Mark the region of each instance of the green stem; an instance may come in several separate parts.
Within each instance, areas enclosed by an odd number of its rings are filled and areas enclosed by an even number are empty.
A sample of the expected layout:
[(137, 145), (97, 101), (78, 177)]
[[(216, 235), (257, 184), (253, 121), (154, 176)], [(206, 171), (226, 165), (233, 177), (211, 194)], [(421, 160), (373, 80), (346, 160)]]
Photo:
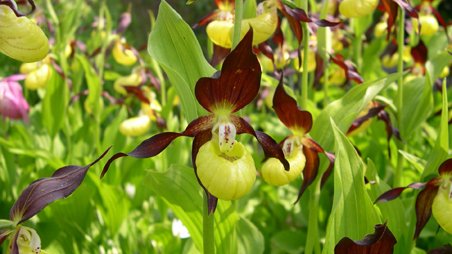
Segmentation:
[[(328, 27), (319, 27), (317, 34), (319, 49), (319, 53), (324, 63), (324, 71), (323, 76), (325, 81), (322, 88), (324, 93), (324, 106), (328, 105), (329, 99), (329, 94), (328, 90), (329, 86), (328, 82), (327, 82), (329, 74), (329, 67), (328, 69), (329, 61), (329, 56), (328, 54), (331, 50), (331, 38), (330, 31)], [(322, 4), (322, 8), (320, 14), (320, 18), (326, 18), (328, 10), (328, 6), (329, 2), (328, 0), (324, 0)]]
[(301, 96), (301, 98), (300, 105), (302, 109), (306, 109), (307, 104), (308, 100), (308, 93), (309, 95), (308, 88), (308, 79), (309, 75), (308, 71), (309, 51), (309, 34), (308, 27), (307, 23), (302, 23), (303, 33), (303, 44), (302, 75)]
[(316, 253), (317, 254), (321, 253), (319, 237), (318, 222), (320, 190), (321, 181), (318, 180), (314, 183), (315, 189), (312, 188), (309, 193), (309, 201), (308, 206), (309, 210), (308, 225), (307, 237), (305, 251), (306, 254)]
[(207, 195), (203, 190), (203, 253), (206, 254), (214, 254), (215, 252), (214, 231), (214, 214), (209, 215), (208, 208), (208, 199)]
[(359, 72), (361, 70), (362, 60), (362, 31), (359, 30), (358, 25), (359, 19), (355, 18), (353, 20), (352, 18), (354, 33), (355, 31), (355, 37), (353, 41), (353, 51), (354, 61)]
[(232, 48), (236, 48), (234, 47), (239, 43), (241, 35), (241, 23), (243, 15), (243, 0), (235, 0), (235, 8), (234, 21), (233, 40)]
[[(398, 82), (397, 105), (398, 121), (399, 129), (402, 125), (403, 99), (403, 87), (404, 83), (403, 76), (403, 62), (404, 40), (404, 12), (403, 8), (399, 8), (400, 12), (399, 14), (397, 35), (398, 55), (399, 55), (398, 62), (398, 66), (397, 68), (399, 76)], [(401, 186), (404, 161), (404, 157), (398, 154), (397, 159), (397, 166), (395, 172), (393, 186)], [(397, 145), (398, 150), (404, 150), (405, 146), (402, 142), (398, 142)]]

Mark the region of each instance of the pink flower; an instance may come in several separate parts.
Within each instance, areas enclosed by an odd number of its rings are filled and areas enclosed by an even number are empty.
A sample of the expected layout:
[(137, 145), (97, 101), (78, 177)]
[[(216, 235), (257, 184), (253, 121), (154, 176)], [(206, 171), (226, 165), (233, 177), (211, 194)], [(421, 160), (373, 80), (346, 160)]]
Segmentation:
[(18, 81), (23, 79), (26, 77), (23, 75), (13, 75), (0, 80), (0, 115), (13, 119), (21, 119), (27, 122), (28, 118), (29, 105), (23, 96), (22, 88)]

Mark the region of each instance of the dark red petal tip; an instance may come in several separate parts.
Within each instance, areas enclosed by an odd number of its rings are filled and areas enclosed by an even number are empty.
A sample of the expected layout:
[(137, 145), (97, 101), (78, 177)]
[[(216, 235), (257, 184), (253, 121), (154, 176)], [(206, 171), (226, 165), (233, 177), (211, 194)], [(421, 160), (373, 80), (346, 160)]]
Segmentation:
[(219, 108), (226, 108), (231, 110), (231, 113), (237, 111), (247, 105), (257, 96), (260, 85), (261, 74), (261, 70), (259, 62), (252, 50), (252, 43), (253, 33), (251, 28), (250, 30), (236, 47), (226, 58), (223, 64), (220, 76), (216, 78), (209, 78), (205, 77), (198, 80), (195, 89), (195, 94), (198, 101), (205, 109), (211, 112)]
[(399, 187), (391, 189), (382, 194), (378, 197), (374, 203), (375, 204), (381, 202), (385, 202), (390, 201), (400, 196), (403, 191), (409, 188), (414, 189), (420, 189), (424, 188), (425, 184), (420, 182), (418, 183), (413, 183), (405, 187)]
[(440, 175), (447, 174), (451, 174), (452, 172), (452, 158), (451, 158), (447, 160), (442, 163), (439, 168), (438, 171)]
[(10, 210), (10, 219), (20, 223), (27, 220), (39, 212), (48, 205), (54, 201), (68, 196), (74, 192), (81, 184), (89, 168), (103, 158), (110, 148), (108, 148), (101, 156), (87, 166), (76, 166), (72, 165), (63, 167), (54, 172), (54, 174), (50, 177), (38, 179), (29, 185), (21, 194)]
[(298, 108), (297, 103), (294, 99), (285, 92), (283, 82), (282, 83), (283, 78), (281, 74), (280, 81), (276, 89), (273, 99), (273, 107), (278, 117), (285, 126), (292, 130), (300, 130), (304, 133), (308, 133), (312, 127), (312, 115), (307, 111), (301, 110)]
[(363, 78), (362, 78), (353, 64), (349, 60), (345, 60), (343, 56), (339, 54), (334, 55), (336, 56), (330, 56), (331, 60), (337, 65), (345, 72), (347, 80), (352, 80), (360, 84), (364, 82)]
[(280, 160), (286, 170), (289, 170), (290, 166), (288, 161), (287, 161), (281, 148), (271, 137), (264, 133), (259, 131), (255, 131), (244, 119), (233, 115), (232, 119), (231, 119), (237, 130), (237, 134), (247, 133), (253, 135), (258, 141), (262, 147), (264, 151), (266, 158), (272, 157)]
[(342, 238), (336, 246), (335, 249), (335, 254), (351, 254), (349, 253), (358, 254), (386, 254), (393, 253), (394, 246), (397, 242), (396, 238), (385, 224), (379, 224), (375, 226), (375, 232), (366, 236), (363, 240), (354, 241), (347, 237)]
[(303, 171), (303, 181), (301, 186), (295, 203), (297, 203), (301, 198), (306, 189), (312, 184), (317, 176), (318, 172), (319, 164), (320, 160), (319, 159), (319, 153), (323, 153), (324, 151), (317, 143), (310, 139), (306, 138), (303, 141), (303, 152), (306, 158), (306, 162), (305, 167)]

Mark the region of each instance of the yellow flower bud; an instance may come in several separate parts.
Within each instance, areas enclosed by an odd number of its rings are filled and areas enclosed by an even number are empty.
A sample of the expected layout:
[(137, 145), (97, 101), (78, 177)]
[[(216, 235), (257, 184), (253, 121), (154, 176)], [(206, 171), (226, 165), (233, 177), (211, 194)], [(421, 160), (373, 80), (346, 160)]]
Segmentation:
[(232, 148), (226, 152), (220, 152), (218, 142), (210, 140), (200, 148), (196, 158), (197, 172), (199, 179), (204, 187), (213, 195), (220, 199), (229, 200), (234, 200), (239, 198), (249, 192), (255, 181), (256, 175), (256, 171), (253, 159), (252, 157), (245, 147), (239, 142), (234, 142)]
[(119, 129), (122, 134), (126, 136), (140, 136), (148, 132), (151, 126), (151, 120), (148, 115), (143, 115), (135, 117), (134, 117), (124, 120), (120, 125)]
[(432, 14), (424, 15), (420, 14), (422, 15), (419, 15), (419, 20), (414, 18), (412, 22), (414, 30), (419, 33), (419, 28), (418, 26), (420, 21), (421, 28), (420, 29), (420, 35), (426, 36), (430, 36), (435, 34), (438, 31), (439, 27), (438, 21), (436, 19)]
[(143, 79), (140, 67), (136, 69), (134, 69), (130, 75), (122, 77), (119, 77), (114, 83), (114, 88), (117, 92), (125, 95), (127, 92), (123, 86), (136, 86), (140, 85), (143, 80)]
[(387, 54), (382, 57), (381, 63), (384, 68), (392, 68), (396, 66), (398, 62), (399, 58), (399, 57), (398, 53), (395, 53), (391, 55)]
[(45, 87), (50, 79), (52, 72), (50, 65), (40, 63), (38, 68), (28, 73), (25, 79), (25, 86), (27, 89), (34, 90)]
[(261, 171), (264, 181), (272, 185), (279, 186), (285, 185), (296, 179), (298, 177), (300, 177), (306, 163), (306, 158), (302, 151), (302, 147), (298, 147), (288, 156), (286, 158), (290, 164), (290, 170), (288, 171), (285, 170), (283, 165), (278, 159), (274, 158), (269, 158), (263, 165)]
[(26, 17), (17, 17), (11, 9), (11, 8), (5, 5), (0, 5), (0, 52), (14, 59), (24, 62), (35, 62), (44, 58), (47, 54), (49, 50), (49, 46), (47, 37), (38, 25), (37, 25), (31, 20)]
[[(253, 18), (243, 19), (241, 23), (241, 40), (252, 26), (253, 29), (253, 45), (257, 45), (269, 39), (276, 29), (277, 23), (277, 17), (276, 6), (273, 4), (271, 4), (264, 2), (264, 6), (266, 3), (267, 5), (264, 9), (263, 13)], [(225, 20), (216, 20), (211, 22), (207, 25), (206, 30), (208, 36), (213, 43), (219, 46), (226, 48), (232, 48), (232, 39), (233, 35), (234, 23), (233, 19), (230, 18)]]
[(117, 63), (127, 66), (132, 65), (137, 61), (137, 57), (131, 49), (125, 47), (125, 42), (126, 41), (117, 39), (112, 50), (113, 57)]
[(370, 14), (375, 10), (377, 6), (379, 1), (377, 0), (345, 0), (340, 3), (339, 8), (340, 13), (344, 16), (350, 18), (357, 18), (369, 15)]
[[(308, 72), (314, 71), (316, 67), (316, 56), (314, 50), (309, 50), (308, 53)], [(296, 57), (293, 62), (294, 69), (300, 72), (303, 72), (303, 67), (302, 63), (300, 66), (299, 62), (298, 57)], [(300, 52), (302, 53), (301, 58), (303, 62), (304, 53), (303, 55), (304, 52)]]
[(374, 29), (374, 33), (375, 37), (381, 37), (385, 35), (387, 31), (387, 23), (384, 21), (382, 21), (378, 23), (377, 24)]

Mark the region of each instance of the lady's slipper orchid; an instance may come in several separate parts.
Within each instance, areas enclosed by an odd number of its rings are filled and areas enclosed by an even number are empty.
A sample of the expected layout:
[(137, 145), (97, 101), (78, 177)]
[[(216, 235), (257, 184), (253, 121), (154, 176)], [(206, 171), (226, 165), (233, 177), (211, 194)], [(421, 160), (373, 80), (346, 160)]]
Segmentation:
[(20, 70), (21, 74), (26, 74), (25, 82), (25, 86), (27, 89), (34, 90), (45, 87), (50, 79), (52, 74), (51, 60), (48, 56), (41, 61), (30, 63), (25, 63), (21, 65)]
[(125, 41), (125, 39), (117, 39), (114, 44), (112, 51), (113, 58), (114, 58), (116, 62), (122, 65), (128, 66), (133, 64), (136, 63), (137, 59), (138, 59), (134, 50), (134, 49), (129, 46)]
[(402, 8), (411, 18), (415, 18), (416, 19), (418, 18), (418, 14), (416, 10), (405, 0), (381, 0), (378, 9), (385, 13), (385, 17), (387, 25), (386, 26), (387, 34), (386, 39), (389, 39), (391, 32), (395, 22), (397, 19), (398, 12), (398, 7)]
[(16, 8), (14, 1), (7, 0), (0, 2), (0, 52), (12, 58), (22, 62), (35, 62), (44, 58), (47, 54), (49, 50), (49, 45), (47, 37), (41, 29), (31, 20), (19, 13)]
[(27, 102), (23, 96), (22, 88), (18, 81), (24, 79), (24, 75), (14, 75), (0, 80), (0, 115), (13, 119), (21, 119), (28, 122), (28, 116), (29, 106)]
[(282, 151), (274, 140), (264, 133), (255, 130), (242, 118), (233, 114), (247, 105), (256, 97), (260, 87), (261, 69), (257, 58), (252, 51), (252, 31), (251, 29), (234, 50), (226, 57), (220, 73), (215, 74), (212, 78), (205, 77), (198, 80), (195, 89), (195, 94), (198, 101), (210, 114), (193, 120), (183, 132), (166, 132), (158, 134), (144, 141), (129, 153), (118, 153), (112, 156), (104, 167), (101, 176), (105, 175), (111, 163), (118, 158), (125, 156), (131, 156), (137, 158), (147, 158), (155, 156), (161, 152), (175, 139), (182, 136), (194, 137), (192, 152), (192, 160), (195, 172), (202, 186), (209, 196), (209, 211), (214, 212), (218, 198), (225, 199), (236, 199), (243, 195), (247, 192), (254, 181), (254, 163), (245, 147), (234, 139), (237, 134), (247, 133), (256, 137), (263, 148), (267, 157), (277, 157), (289, 170), (289, 166)]
[[(253, 18), (243, 19), (241, 23), (241, 38), (243, 38), (248, 30), (252, 27), (254, 32), (253, 45), (257, 45), (265, 41), (271, 37), (277, 26), (277, 18), (276, 5), (274, 0), (267, 0), (259, 4), (257, 16)], [(216, 1), (220, 11), (215, 16), (215, 20), (213, 20), (207, 25), (206, 30), (208, 37), (215, 44), (224, 48), (231, 48), (232, 44), (232, 39), (234, 27), (234, 14), (232, 9), (229, 4), (223, 6), (223, 1)]]
[(304, 177), (303, 182), (297, 200), (297, 202), (306, 189), (313, 181), (317, 175), (319, 164), (319, 153), (325, 153), (331, 161), (331, 167), (334, 156), (324, 151), (322, 147), (306, 135), (311, 130), (312, 124), (312, 116), (308, 111), (300, 110), (297, 105), (296, 101), (285, 92), (282, 77), (277, 87), (273, 99), (273, 107), (278, 117), (282, 123), (292, 131), (292, 135), (285, 138), (281, 145), (285, 156), (290, 164), (290, 172), (284, 171), (284, 167), (271, 158), (265, 162), (262, 169), (262, 173), (264, 180), (273, 185), (283, 185), (288, 183), (296, 178), (302, 171)]
[[(438, 31), (440, 23), (446, 32), (446, 36), (448, 36), (447, 31), (447, 27), (448, 25), (444, 19), (438, 11), (432, 5), (432, 0), (423, 0), (420, 5), (416, 6), (416, 9), (419, 13), (419, 21), (413, 19), (413, 25), (414, 29), (422, 35), (429, 36), (433, 35)], [(419, 30), (419, 22), (420, 24), (420, 33)]]
[(379, 2), (378, 0), (345, 0), (340, 3), (339, 8), (340, 13), (344, 16), (348, 18), (357, 18), (369, 15), (370, 14), (375, 10)]
[(123, 94), (127, 94), (126, 86), (129, 87), (134, 87), (138, 86), (144, 82), (145, 80), (145, 75), (144, 71), (142, 67), (137, 67), (136, 69), (135, 67), (131, 74), (127, 76), (119, 77), (114, 83), (114, 89), (119, 93)]
[(452, 234), (452, 219), (451, 221), (452, 213), (452, 157), (443, 162), (438, 168), (439, 176), (425, 183), (413, 183), (405, 187), (400, 187), (392, 189), (380, 195), (375, 202), (384, 202), (392, 200), (398, 197), (406, 188), (419, 189), (424, 189), (417, 195), (416, 204), (416, 227), (414, 236), (415, 240), (419, 235), (421, 231), (428, 221), (432, 214), (435, 219), (441, 227), (450, 234)]

